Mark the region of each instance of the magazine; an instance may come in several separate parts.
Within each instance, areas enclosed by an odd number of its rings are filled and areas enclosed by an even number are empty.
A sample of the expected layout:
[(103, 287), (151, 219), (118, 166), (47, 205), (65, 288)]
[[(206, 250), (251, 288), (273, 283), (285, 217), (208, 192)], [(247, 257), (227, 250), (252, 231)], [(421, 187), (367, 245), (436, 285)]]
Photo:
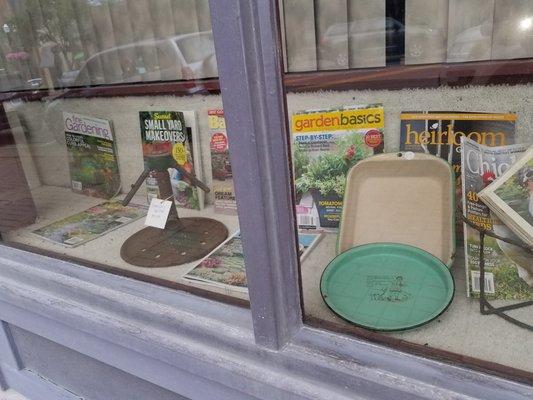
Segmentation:
[(491, 184), (479, 193), (479, 197), (491, 210), (498, 218), (502, 221), (524, 242), (533, 247), (533, 147), (530, 147), (523, 156), (502, 175)]
[(146, 207), (131, 204), (127, 206), (122, 206), (120, 202), (108, 202), (92, 207), (84, 211), (52, 223), (46, 226), (33, 231), (32, 233), (46, 240), (69, 247), (75, 247), (104, 235), (111, 231), (121, 227), (141, 218), (146, 215)]
[[(231, 287), (241, 292), (247, 292), (247, 285), (243, 249), (240, 231), (237, 231), (184, 276), (185, 279), (206, 282), (219, 287)], [(299, 250), (300, 260), (303, 260), (318, 243), (322, 235), (321, 233), (299, 233)]]
[(63, 118), (72, 190), (77, 193), (108, 199), (113, 197), (119, 193), (121, 185), (114, 137), (110, 121), (68, 112), (63, 112)]
[(208, 114), (212, 176), (213, 181), (212, 186), (214, 201), (214, 209), (216, 213), (233, 214), (237, 214), (237, 208), (234, 188), (232, 176), (232, 172), (229, 154), (228, 139), (225, 124), (224, 113), (222, 109), (208, 110)]
[[(456, 204), (462, 205), (461, 172), (461, 163), (460, 138), (465, 136), (483, 145), (490, 146), (503, 146), (515, 143), (514, 139), (516, 115), (512, 113), (480, 113), (462, 112), (432, 111), (430, 112), (402, 112), (400, 116), (400, 151), (422, 152), (435, 155), (444, 159), (451, 164), (455, 174), (456, 192)], [(456, 215), (456, 230), (458, 239), (462, 237), (463, 225), (460, 211)]]
[[(484, 146), (467, 138), (462, 138), (461, 151), (463, 155), (462, 159), (463, 197), (463, 208), (466, 218), (474, 225), (503, 237), (513, 238), (515, 234), (499, 220), (479, 198), (478, 193), (507, 170), (519, 159), (528, 146), (519, 144), (496, 147)], [(533, 300), (533, 281), (529, 272), (533, 262), (533, 257), (520, 248), (489, 236), (485, 236), (484, 243), (485, 277), (484, 282), (485, 292), (488, 298), (504, 300)], [(479, 256), (480, 244), (479, 240), (480, 236), (478, 231), (465, 223), (464, 228), (464, 240), (467, 288), (467, 296), (479, 297), (480, 287)]]
[(338, 228), (341, 216), (346, 176), (351, 167), (361, 160), (374, 154), (382, 153), (384, 145), (383, 139), (384, 115), (382, 104), (373, 104), (358, 106), (349, 106), (326, 110), (308, 110), (293, 114), (291, 120), (291, 128), (293, 139), (293, 163), (295, 184), (297, 221), (299, 229), (333, 229)]
[(139, 114), (142, 143), (143, 157), (146, 169), (152, 170), (146, 180), (148, 203), (155, 197), (159, 199), (159, 189), (157, 180), (153, 171), (154, 167), (168, 166), (168, 170), (173, 194), (177, 206), (194, 209), (202, 209), (204, 204), (204, 194), (202, 190), (192, 185), (189, 179), (185, 177), (175, 168), (171, 168), (172, 164), (176, 163), (202, 181), (202, 173), (198, 136), (198, 130), (195, 111), (180, 112), (176, 111), (141, 111)]

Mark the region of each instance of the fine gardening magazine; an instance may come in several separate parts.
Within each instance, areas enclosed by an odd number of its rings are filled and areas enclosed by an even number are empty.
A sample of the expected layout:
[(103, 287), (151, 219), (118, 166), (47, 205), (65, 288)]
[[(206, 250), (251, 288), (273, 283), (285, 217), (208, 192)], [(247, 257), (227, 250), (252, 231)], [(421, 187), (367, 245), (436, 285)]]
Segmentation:
[(81, 194), (108, 199), (113, 197), (119, 193), (121, 186), (115, 143), (110, 121), (68, 112), (63, 112), (63, 119), (72, 191)]
[(324, 110), (307, 110), (293, 114), (291, 120), (291, 130), (293, 138), (293, 163), (295, 184), (297, 221), (299, 229), (331, 229), (338, 228), (342, 209), (346, 175), (350, 168), (361, 160), (374, 154), (381, 153), (384, 146), (383, 139), (384, 115), (381, 103)]
[[(503, 237), (516, 239), (516, 235), (479, 199), (479, 192), (489, 185), (512, 166), (522, 155), (528, 146), (519, 144), (495, 147), (484, 146), (467, 138), (462, 138), (461, 150), (462, 154), (463, 204), (464, 215), (474, 225)], [(484, 244), (485, 274), (484, 285), (487, 298), (502, 300), (533, 300), (533, 256), (517, 246), (485, 235)], [(479, 256), (480, 246), (479, 237), (479, 231), (464, 223), (464, 241), (467, 285), (467, 296), (479, 297), (480, 287)]]

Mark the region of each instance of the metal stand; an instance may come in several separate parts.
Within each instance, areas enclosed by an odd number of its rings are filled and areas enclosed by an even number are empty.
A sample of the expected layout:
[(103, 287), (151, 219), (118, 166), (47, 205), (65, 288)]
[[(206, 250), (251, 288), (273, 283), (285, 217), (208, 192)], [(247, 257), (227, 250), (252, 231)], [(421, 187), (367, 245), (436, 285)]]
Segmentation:
[(533, 301), (526, 301), (506, 306), (498, 307), (492, 306), (486, 297), (484, 281), (485, 275), (484, 248), (484, 240), (486, 235), (511, 244), (520, 247), (529, 253), (533, 254), (533, 249), (522, 242), (517, 240), (506, 238), (478, 227), (470, 221), (463, 215), (462, 218), (465, 223), (479, 232), (480, 244), (479, 264), (480, 272), (480, 310), (481, 314), (486, 315), (495, 314), (511, 323), (528, 330), (533, 331), (533, 326), (524, 322), (518, 320), (506, 314), (507, 311), (521, 308), (533, 305)]
[(143, 171), (123, 201), (123, 206), (127, 205), (150, 173), (154, 172), (158, 185), (160, 198), (170, 198), (173, 204), (170, 210), (165, 229), (160, 229), (152, 227), (147, 227), (134, 234), (125, 241), (121, 248), (120, 257), (132, 265), (148, 268), (158, 268), (184, 264), (201, 258), (207, 255), (226, 239), (228, 235), (228, 230), (224, 224), (214, 219), (201, 217), (179, 218), (174, 201), (170, 178), (167, 168), (177, 168), (193, 185), (209, 193), (208, 187), (174, 162), (170, 161), (170, 155), (164, 159), (159, 156), (155, 156), (148, 160), (151, 167)]

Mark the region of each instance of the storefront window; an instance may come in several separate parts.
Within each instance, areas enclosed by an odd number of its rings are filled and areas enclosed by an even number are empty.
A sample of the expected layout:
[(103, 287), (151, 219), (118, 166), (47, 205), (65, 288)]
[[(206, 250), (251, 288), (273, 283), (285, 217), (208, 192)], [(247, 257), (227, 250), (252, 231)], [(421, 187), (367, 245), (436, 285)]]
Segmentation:
[(2, 91), (0, 181), (0, 228), (4, 243), (32, 251), (77, 262), (106, 271), (245, 305), (249, 302), (223, 105), (218, 91), (217, 68), (207, 0), (197, 1), (85, 1), (0, 1), (0, 86)]
[[(279, 5), (287, 73), (284, 77), (290, 126), (296, 221), (300, 236), (305, 235), (312, 242), (300, 267), (305, 322), (343, 332), (433, 357), (442, 358), (508, 374), (532, 375), (533, 364), (525, 349), (533, 349), (533, 311), (532, 259), (526, 231), (531, 233), (527, 163), (519, 166), (503, 187), (502, 202), (510, 205), (501, 212), (480, 193), (523, 156), (532, 143), (531, 76), (533, 2), (527, 1), (422, 1), (414, 0), (384, 1), (346, 0), (316, 2), (284, 0)], [(480, 231), (488, 231), (483, 240), (483, 272), (480, 267)], [(511, 207), (521, 219), (508, 217)]]

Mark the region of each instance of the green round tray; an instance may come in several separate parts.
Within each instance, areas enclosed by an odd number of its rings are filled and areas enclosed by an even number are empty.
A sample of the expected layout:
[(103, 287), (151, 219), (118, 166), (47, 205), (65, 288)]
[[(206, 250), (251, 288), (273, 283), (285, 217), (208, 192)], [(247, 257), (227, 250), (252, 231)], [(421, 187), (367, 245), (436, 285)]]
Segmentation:
[(449, 268), (437, 258), (424, 250), (411, 246), (393, 243), (374, 243), (355, 247), (340, 254), (328, 264), (322, 275), (320, 289), (324, 301), (333, 312), (353, 324), (373, 330), (386, 331), (395, 331), (413, 328), (429, 322), (445, 311), (453, 299), (454, 291), (454, 282)]

